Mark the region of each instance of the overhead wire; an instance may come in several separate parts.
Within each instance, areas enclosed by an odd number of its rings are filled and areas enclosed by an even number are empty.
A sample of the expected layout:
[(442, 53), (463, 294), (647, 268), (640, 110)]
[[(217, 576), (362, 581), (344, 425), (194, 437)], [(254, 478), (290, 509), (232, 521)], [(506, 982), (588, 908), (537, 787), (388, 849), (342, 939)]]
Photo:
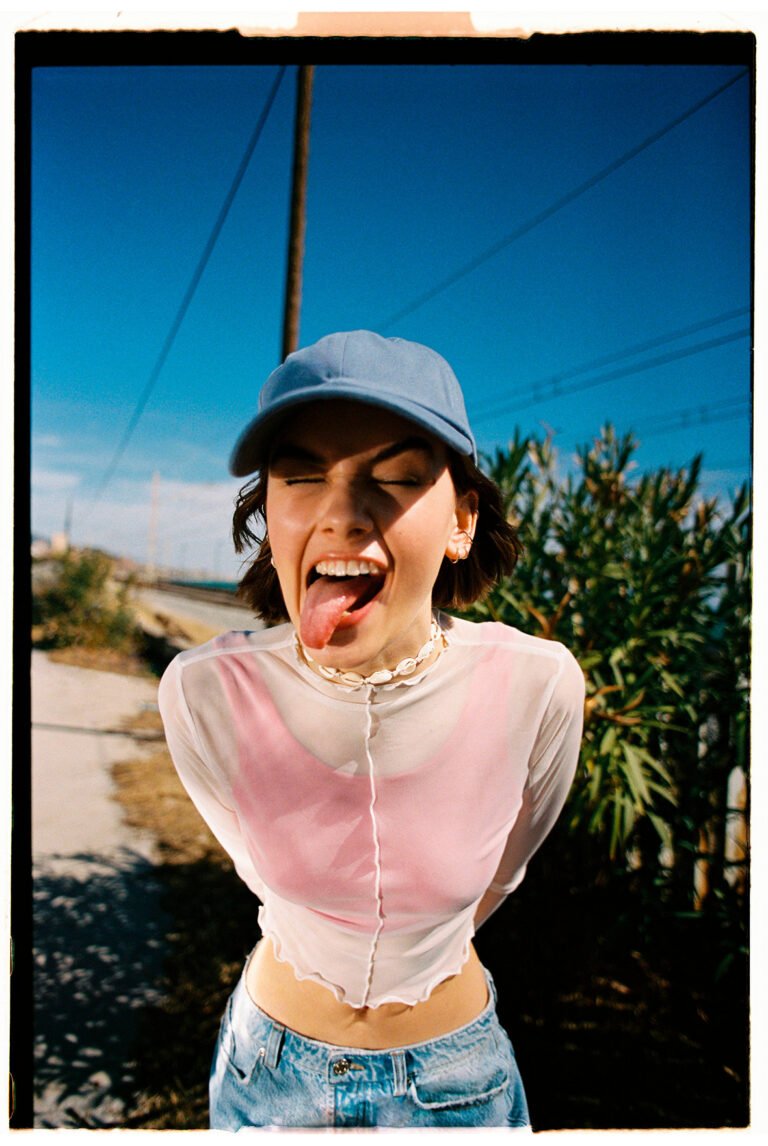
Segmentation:
[[(530, 405), (569, 393), (561, 387), (555, 393), (541, 394), (541, 388), (546, 385), (554, 386), (562, 380), (576, 375), (596, 366), (629, 357), (645, 349), (649, 349), (747, 314), (750, 308), (743, 307), (734, 309), (715, 317), (697, 322), (664, 335), (642, 342), (608, 355), (560, 372), (545, 379), (516, 389), (510, 394), (510, 398), (525, 394), (529, 396), (532, 389), (535, 395), (524, 405)], [(647, 425), (651, 428), (643, 434), (647, 436), (660, 432), (673, 432), (674, 427), (666, 427), (667, 420), (697, 415), (703, 407), (697, 406), (687, 410), (673, 411), (634, 423), (633, 430)], [(166, 534), (168, 540), (172, 541), (187, 532), (190, 525), (209, 517), (211, 507), (200, 507), (191, 514), (185, 516), (183, 526)], [(494, 408), (472, 413), (472, 423), (478, 423), (505, 411), (506, 407)], [(710, 408), (724, 408), (743, 399), (726, 399)], [(691, 354), (710, 347), (713, 343), (705, 343), (689, 349)], [(639, 364), (637, 369), (650, 369), (657, 360)], [(612, 379), (603, 377), (590, 381), (589, 385)], [(734, 337), (742, 337), (745, 332), (740, 330)], [(680, 429), (686, 428), (687, 424), (680, 424)], [(659, 430), (652, 428), (660, 423)]]
[(749, 404), (749, 398), (741, 396), (734, 395), (729, 397), (725, 397), (715, 401), (689, 406), (683, 409), (671, 410), (647, 416), (633, 423), (633, 426), (647, 426), (652, 427), (658, 424), (665, 423), (671, 419), (678, 417), (684, 417), (696, 414), (703, 410), (716, 411), (740, 404)]
[[(511, 399), (520, 394), (529, 394), (532, 389), (535, 393), (535, 401), (547, 399), (539, 393), (542, 386), (554, 384), (592, 368), (629, 357), (645, 349), (649, 349), (747, 314), (750, 308), (744, 307), (734, 309), (717, 316), (691, 324), (661, 336), (635, 344), (624, 349), (557, 373), (545, 379), (515, 389), (510, 395)], [(191, 524), (209, 516), (210, 507), (200, 507), (190, 515), (185, 516), (183, 527), (167, 535), (170, 541), (183, 535)], [(700, 406), (683, 411), (674, 411), (667, 414), (650, 418), (650, 424), (666, 423), (667, 419), (683, 417), (701, 411)], [(505, 411), (494, 408), (473, 413), (471, 421), (476, 422)], [(719, 408), (742, 399), (728, 399), (715, 405)], [(649, 418), (633, 425), (638, 428), (649, 424)], [(562, 393), (562, 389), (547, 397), (555, 397)], [(649, 433), (657, 432), (651, 429)]]
[[(751, 402), (742, 398), (734, 398), (669, 412), (666, 416), (642, 421), (633, 425), (632, 430), (640, 435), (643, 439), (663, 433), (674, 432), (709, 423), (713, 421), (722, 422), (745, 417), (751, 414)], [(644, 425), (649, 427), (644, 430)]]
[(86, 515), (90, 513), (103, 494), (121, 461), (161, 373), (215, 246), (260, 138), (281, 84), (287, 65), (281, 65), (269, 91), (258, 120), (228, 191), (188, 285), (149, 377), (136, 403), (128, 423), (91, 501), (86, 510)]
[(476, 424), (497, 416), (524, 409), (541, 402), (584, 391), (607, 382), (637, 374), (707, 351), (750, 336), (751, 332), (749, 328), (743, 328), (736, 331), (661, 355), (654, 356), (639, 363), (621, 368), (571, 386), (565, 387), (557, 383), (551, 388), (549, 393), (536, 393), (520, 400), (507, 402), (490, 412), (472, 416), (472, 422)]
[(432, 287), (395, 312), (379, 325), (379, 329), (386, 330), (409, 315), (472, 272), (507, 247), (527, 234), (610, 176), (701, 110), (732, 86), (751, 73), (744, 69), (647, 137), (589, 178), (557, 199), (552, 203), (452, 272)]
[[(711, 421), (710, 414), (719, 413), (720, 422), (744, 416), (750, 412), (750, 404), (746, 399), (733, 397), (705, 405), (699, 405), (646, 418), (632, 423), (631, 431), (641, 433), (643, 438), (666, 432), (674, 432)], [(189, 532), (189, 525), (208, 517), (211, 511), (210, 507), (200, 508), (185, 517), (182, 529), (165, 534), (167, 540), (171, 541)], [(720, 317), (685, 327), (685, 333), (746, 312), (746, 308), (740, 308)], [(686, 349), (685, 353), (698, 353), (722, 340), (711, 340), (710, 342)], [(653, 368), (651, 363), (638, 364), (637, 370)], [(665, 340), (654, 339), (643, 345), (653, 345)], [(531, 405), (545, 398), (537, 397), (524, 405)], [(575, 372), (579, 369), (574, 367), (572, 371), (563, 372), (562, 377)], [(627, 350), (610, 358), (620, 357), (631, 352)], [(479, 419), (473, 415), (472, 422), (476, 423), (483, 420), (483, 415)], [(742, 337), (745, 332), (738, 332), (734, 335), (725, 337)], [(590, 381), (589, 385), (606, 380), (602, 378)], [(553, 397), (570, 392), (561, 390), (558, 394), (548, 396)], [(732, 406), (738, 406), (732, 412), (728, 409)], [(209, 528), (201, 524), (200, 529)]]
[[(669, 412), (663, 415), (652, 416), (635, 422), (629, 427), (631, 432), (638, 435), (642, 440), (663, 433), (674, 433), (716, 420), (720, 422), (728, 421), (747, 416), (751, 411), (751, 404), (748, 399), (734, 397)], [(199, 528), (190, 530), (189, 526), (209, 513), (208, 509), (195, 512), (185, 518), (183, 528), (178, 530), (164, 533), (164, 541), (172, 542), (182, 537), (189, 538), (199, 535), (204, 529), (209, 532), (208, 528), (201, 524)]]
[[(546, 386), (553, 387), (566, 380), (600, 367), (632, 357), (643, 352), (688, 336), (746, 315), (750, 313), (748, 306), (730, 310), (712, 318), (698, 321), (665, 334), (637, 343), (618, 351), (588, 361), (514, 388), (507, 393), (502, 403), (502, 413), (504, 403), (517, 397), (529, 394), (533, 391), (537, 398), (542, 388)], [(472, 412), (474, 420), (495, 414), (498, 405), (497, 401), (490, 407), (482, 406)]]
[[(746, 69), (731, 78), (612, 162), (486, 249), (387, 319), (379, 328), (385, 329), (417, 309), (600, 183), (706, 106), (750, 73)], [(286, 69), (284, 64), (279, 69), (233, 181), (146, 385), (139, 398), (126, 428), (86, 513), (97, 503), (116, 471), (154, 388), (206, 267), (269, 115)], [(611, 355), (604, 356), (533, 384), (536, 393), (517, 403), (504, 402), (501, 406), (473, 414), (473, 421), (482, 421), (501, 413), (507, 413), (562, 394), (573, 393), (701, 352), (745, 336), (751, 332), (742, 330), (686, 348), (586, 381), (574, 387), (564, 388), (559, 384), (565, 379), (719, 323), (747, 313), (747, 308), (739, 308), (716, 318), (705, 320), (667, 335), (652, 339)], [(542, 385), (549, 385), (552, 391), (548, 396), (538, 393)]]

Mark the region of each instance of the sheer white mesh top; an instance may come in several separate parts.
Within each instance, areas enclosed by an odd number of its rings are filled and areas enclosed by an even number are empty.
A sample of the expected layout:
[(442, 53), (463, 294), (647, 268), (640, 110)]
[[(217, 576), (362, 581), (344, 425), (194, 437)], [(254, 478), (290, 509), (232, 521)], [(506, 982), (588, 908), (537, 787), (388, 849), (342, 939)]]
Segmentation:
[(290, 624), (259, 632), (231, 632), (177, 656), (160, 682), (160, 706), (171, 754), (188, 793), (235, 864), (237, 872), (262, 903), (258, 923), (299, 977), (319, 981), (352, 1007), (423, 1001), (440, 981), (458, 972), (468, 956), (476, 907), (488, 888), (507, 895), (522, 881), (528, 861), (557, 819), (574, 776), (581, 736), (584, 684), (577, 662), (563, 646), (496, 623), (476, 624), (439, 616), (448, 645), (432, 667), (410, 681), (355, 690), (321, 679), (301, 661)]

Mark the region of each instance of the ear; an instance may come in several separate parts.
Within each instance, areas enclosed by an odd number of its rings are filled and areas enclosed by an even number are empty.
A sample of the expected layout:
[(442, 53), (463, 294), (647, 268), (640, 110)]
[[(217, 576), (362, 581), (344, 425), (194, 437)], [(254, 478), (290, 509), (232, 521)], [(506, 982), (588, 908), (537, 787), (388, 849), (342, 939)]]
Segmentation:
[(446, 547), (446, 557), (454, 563), (468, 557), (474, 538), (478, 517), (479, 496), (476, 490), (472, 489), (456, 497), (455, 523)]

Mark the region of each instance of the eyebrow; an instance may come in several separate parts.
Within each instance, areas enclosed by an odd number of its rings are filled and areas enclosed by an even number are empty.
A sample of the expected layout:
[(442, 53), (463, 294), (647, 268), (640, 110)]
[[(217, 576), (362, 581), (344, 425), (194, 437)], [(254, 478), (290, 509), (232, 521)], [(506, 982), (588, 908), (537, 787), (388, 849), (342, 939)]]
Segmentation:
[[(281, 463), (293, 461), (318, 467), (326, 465), (327, 459), (313, 451), (290, 441), (286, 440), (276, 446), (269, 459), (268, 464), (270, 468)], [(385, 447), (370, 460), (371, 467), (410, 451), (415, 450), (421, 451), (433, 458), (434, 454), (433, 447), (427, 439), (418, 435), (412, 435)]]

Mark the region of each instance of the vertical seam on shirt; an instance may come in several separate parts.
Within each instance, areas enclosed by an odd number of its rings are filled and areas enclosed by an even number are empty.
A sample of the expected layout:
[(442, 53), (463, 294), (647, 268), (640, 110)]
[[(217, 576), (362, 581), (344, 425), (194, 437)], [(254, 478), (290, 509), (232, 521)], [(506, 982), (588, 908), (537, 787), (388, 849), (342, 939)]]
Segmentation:
[(372, 939), (364, 995), (362, 1005), (367, 1006), (371, 992), (375, 961), (378, 944), (384, 922), (382, 899), (382, 881), (380, 841), (375, 809), (377, 797), (373, 759), (370, 746), (370, 741), (372, 726), (372, 711), (371, 702), (373, 694), (373, 687), (369, 685), (366, 703), (365, 749), (367, 761), (371, 796), (369, 810), (371, 819), (374, 848), (375, 880), (375, 893), (377, 916), (377, 927)]

